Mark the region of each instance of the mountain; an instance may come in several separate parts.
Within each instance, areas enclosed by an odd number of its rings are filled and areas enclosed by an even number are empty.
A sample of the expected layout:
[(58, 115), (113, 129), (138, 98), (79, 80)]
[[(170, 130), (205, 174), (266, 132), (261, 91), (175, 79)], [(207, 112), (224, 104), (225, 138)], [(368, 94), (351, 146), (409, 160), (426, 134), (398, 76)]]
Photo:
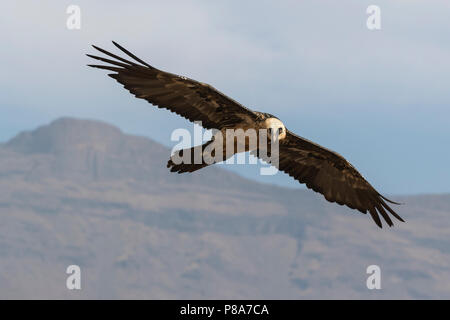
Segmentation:
[[(127, 135), (111, 125), (96, 121), (63, 118), (30, 132), (24, 132), (0, 146), (0, 298), (89, 299), (98, 298), (193, 299), (197, 298), (250, 299), (360, 298), (367, 299), (450, 298), (450, 220), (450, 195), (429, 195), (392, 197), (406, 204), (397, 208), (406, 221), (391, 228), (378, 229), (368, 216), (325, 201), (322, 196), (306, 190), (288, 189), (247, 180), (226, 170), (224, 165), (213, 166), (192, 174), (181, 175), (168, 172), (166, 164), (170, 154), (169, 149), (147, 138)], [(81, 290), (67, 290), (65, 269), (72, 263), (81, 267)], [(376, 264), (381, 268), (381, 290), (367, 290), (367, 266)]]

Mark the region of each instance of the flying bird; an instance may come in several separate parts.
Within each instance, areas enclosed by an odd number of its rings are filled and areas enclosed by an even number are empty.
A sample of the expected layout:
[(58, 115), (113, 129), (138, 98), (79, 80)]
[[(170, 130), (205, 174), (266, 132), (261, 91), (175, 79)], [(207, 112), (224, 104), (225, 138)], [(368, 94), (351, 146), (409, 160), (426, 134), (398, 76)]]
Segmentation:
[[(399, 204), (388, 199), (382, 195), (341, 155), (295, 134), (287, 129), (281, 120), (271, 114), (254, 111), (249, 109), (207, 84), (157, 69), (140, 59), (114, 41), (114, 45), (130, 58), (126, 59), (93, 45), (93, 47), (110, 58), (87, 54), (91, 58), (107, 63), (106, 65), (91, 64), (87, 66), (113, 71), (109, 75), (136, 97), (143, 99), (158, 107), (167, 109), (193, 122), (200, 121), (204, 128), (218, 130), (223, 133), (228, 129), (267, 129), (270, 142), (276, 138), (278, 142), (278, 162), (272, 164), (309, 188), (322, 194), (326, 200), (355, 209), (365, 214), (369, 212), (375, 223), (382, 228), (380, 214), (389, 226), (393, 225), (390, 214), (399, 220), (405, 222), (387, 203)], [(175, 163), (172, 156), (167, 165), (171, 171), (180, 173), (196, 171), (211, 164), (203, 161), (199, 163)], [(244, 150), (270, 163), (269, 152), (258, 145), (252, 149), (246, 141)], [(186, 152), (195, 151), (194, 148), (179, 151), (180, 157)], [(201, 150), (205, 151), (212, 140), (203, 145)]]

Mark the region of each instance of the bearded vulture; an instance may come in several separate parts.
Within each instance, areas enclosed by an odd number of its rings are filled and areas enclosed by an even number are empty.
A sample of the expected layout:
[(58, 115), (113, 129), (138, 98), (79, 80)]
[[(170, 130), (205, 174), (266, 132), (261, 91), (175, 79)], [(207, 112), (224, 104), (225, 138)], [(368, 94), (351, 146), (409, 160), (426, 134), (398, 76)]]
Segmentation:
[[(127, 60), (98, 47), (92, 46), (97, 50), (115, 60), (87, 54), (92, 58), (101, 61), (109, 65), (89, 65), (87, 66), (113, 71), (109, 76), (117, 81), (136, 97), (141, 98), (158, 107), (167, 109), (193, 122), (199, 120), (204, 128), (218, 130), (223, 133), (226, 129), (266, 129), (270, 138), (277, 132), (279, 159), (275, 166), (309, 188), (322, 194), (326, 200), (350, 207), (364, 213), (369, 212), (375, 223), (381, 228), (380, 214), (389, 226), (394, 225), (388, 213), (401, 221), (405, 221), (386, 203), (399, 204), (388, 199), (376, 191), (350, 163), (339, 154), (290, 132), (279, 119), (272, 115), (250, 110), (209, 85), (182, 76), (158, 70), (113, 41), (114, 45), (134, 61)], [(211, 164), (204, 161), (196, 162), (175, 163), (172, 156), (167, 165), (174, 173), (192, 172)], [(270, 163), (269, 152), (262, 152), (262, 147), (250, 148), (246, 141), (244, 150)], [(177, 155), (181, 156), (194, 148), (182, 150)], [(213, 139), (201, 147), (203, 151)]]

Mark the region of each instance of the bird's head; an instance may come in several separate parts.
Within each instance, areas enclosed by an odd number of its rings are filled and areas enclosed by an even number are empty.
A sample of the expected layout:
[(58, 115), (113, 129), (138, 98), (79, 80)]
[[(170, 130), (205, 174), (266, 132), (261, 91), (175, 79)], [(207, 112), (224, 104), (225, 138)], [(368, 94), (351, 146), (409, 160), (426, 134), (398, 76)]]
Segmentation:
[(275, 141), (276, 139), (281, 140), (285, 138), (286, 136), (286, 129), (284, 125), (279, 119), (272, 117), (273, 118), (268, 118), (264, 121), (264, 125), (265, 127), (268, 131), (268, 136), (271, 141)]

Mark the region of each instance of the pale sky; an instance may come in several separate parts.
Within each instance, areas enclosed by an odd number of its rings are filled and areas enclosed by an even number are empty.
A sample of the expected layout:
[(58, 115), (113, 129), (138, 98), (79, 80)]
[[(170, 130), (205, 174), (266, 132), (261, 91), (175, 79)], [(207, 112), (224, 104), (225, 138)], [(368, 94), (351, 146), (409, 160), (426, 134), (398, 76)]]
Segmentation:
[[(450, 192), (450, 89), (450, 2), (441, 0), (329, 1), (312, 0), (298, 1), (150, 1), (30, 1), (2, 2), (0, 25), (2, 73), (0, 80), (0, 141), (6, 141), (22, 130), (29, 130), (63, 116), (97, 119), (117, 125), (125, 132), (147, 136), (169, 147), (177, 143), (170, 141), (170, 133), (177, 128), (192, 128), (191, 124), (169, 112), (157, 109), (146, 102), (135, 98), (101, 71), (85, 67), (91, 61), (84, 54), (93, 52), (90, 43), (114, 51), (111, 40), (115, 40), (155, 67), (206, 82), (248, 107), (277, 115), (290, 130), (344, 155), (381, 192), (389, 194), (439, 193)], [(297, 183), (279, 175), (274, 177), (260, 176), (256, 166), (230, 166), (248, 178), (296, 187)], [(373, 3), (381, 8), (381, 30), (371, 31), (366, 28), (366, 8)], [(79, 5), (81, 12), (81, 30), (67, 30), (67, 7), (72, 4)]]

